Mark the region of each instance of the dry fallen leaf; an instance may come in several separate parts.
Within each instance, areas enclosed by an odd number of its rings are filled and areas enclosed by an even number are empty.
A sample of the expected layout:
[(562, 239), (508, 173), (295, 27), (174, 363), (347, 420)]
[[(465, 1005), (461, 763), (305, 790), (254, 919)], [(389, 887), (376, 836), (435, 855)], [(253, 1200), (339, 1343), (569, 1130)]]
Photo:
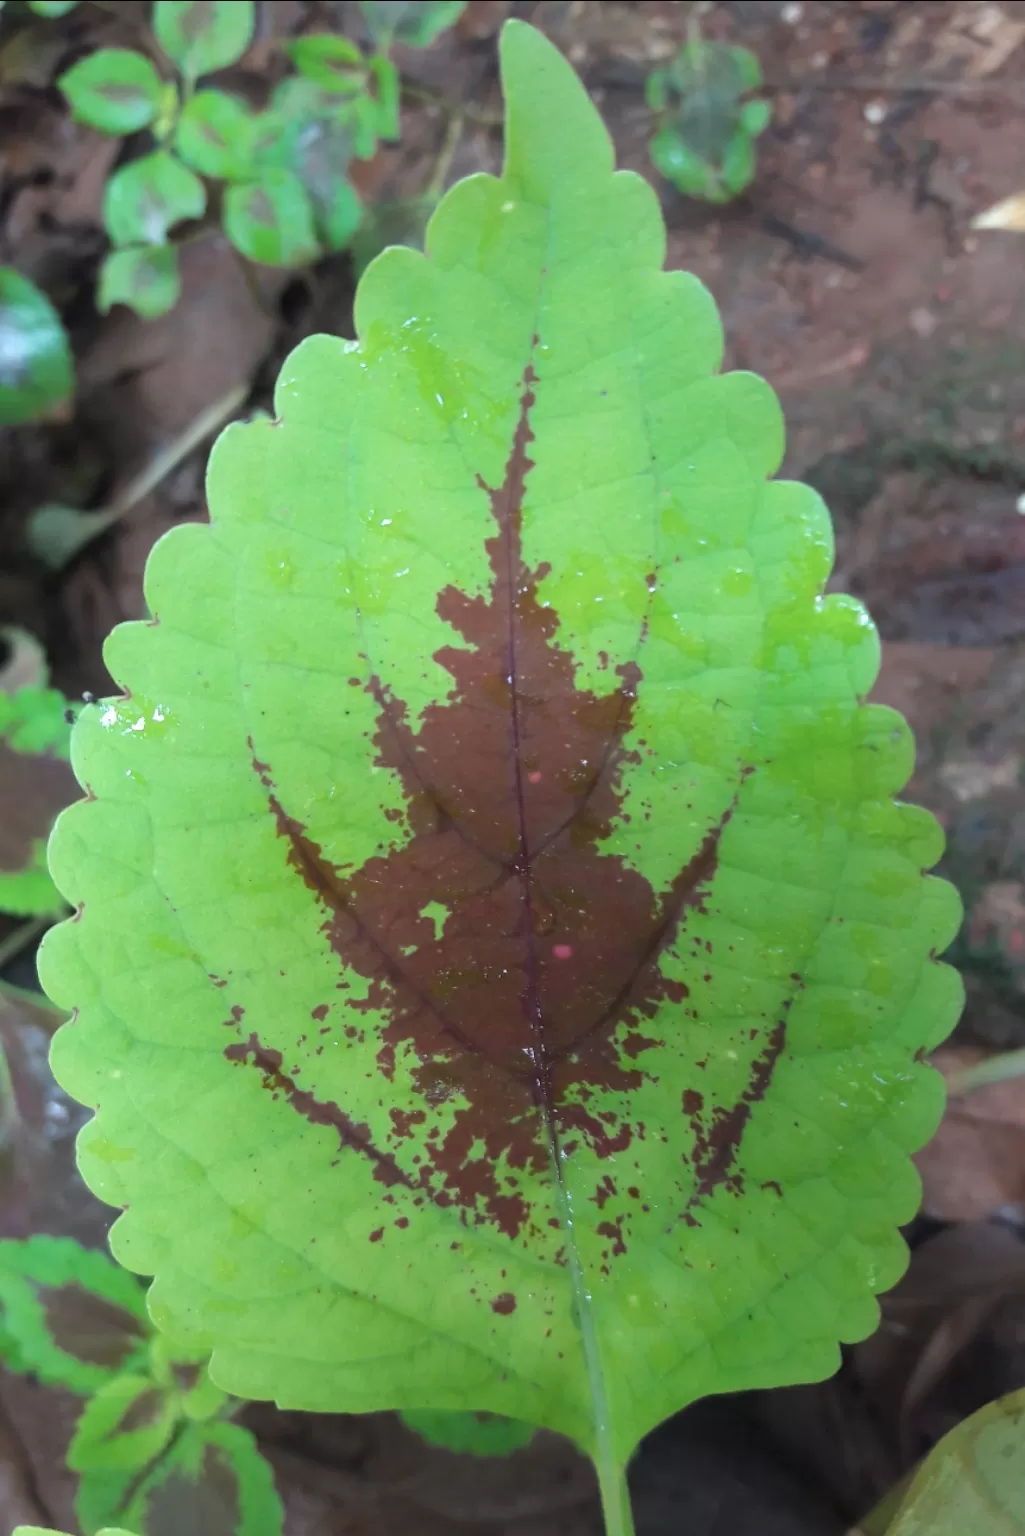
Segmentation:
[(992, 229), (1019, 232), (1025, 232), (1025, 192), (1019, 192), (1004, 199), (985, 210), (972, 220), (972, 228), (982, 230)]

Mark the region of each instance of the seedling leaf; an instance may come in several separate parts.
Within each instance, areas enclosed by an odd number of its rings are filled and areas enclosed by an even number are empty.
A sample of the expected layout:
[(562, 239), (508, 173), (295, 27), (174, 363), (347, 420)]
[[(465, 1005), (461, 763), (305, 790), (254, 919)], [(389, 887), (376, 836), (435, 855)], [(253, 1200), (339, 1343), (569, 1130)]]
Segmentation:
[(417, 48), (427, 48), (441, 32), (454, 25), (466, 8), (466, 0), (360, 0), (360, 8), (364, 16), (369, 33), (377, 46), (385, 50), (394, 42)]
[(260, 1454), (251, 1433), (227, 1422), (186, 1426), (150, 1471), (140, 1478), (138, 1472), (87, 1472), (81, 1480), (75, 1511), (88, 1534), (114, 1510), (133, 1527), (143, 1532), (210, 1532), (222, 1536), (282, 1536), (283, 1512), (269, 1465)]
[(28, 0), (29, 8), (38, 15), (51, 19), (59, 18), (69, 13), (77, 4), (79, 0)]
[(164, 85), (151, 61), (133, 50), (118, 48), (99, 49), (82, 59), (59, 78), (58, 84), (68, 101), (75, 119), (108, 134), (124, 135), (137, 131), (153, 121), (163, 99)]
[(26, 686), (9, 695), (0, 688), (0, 803), (7, 809), (0, 821), (0, 910), (17, 916), (58, 915), (66, 908), (46, 868), (46, 840), (58, 813), (76, 797), (76, 785), (68, 762), (70, 729), (65, 717), (67, 702), (59, 692), (44, 687)]
[(153, 28), (158, 42), (187, 79), (191, 80), (234, 64), (248, 48), (254, 29), (254, 8), (251, 0), (157, 0), (153, 10)]
[[(36, 1236), (24, 1241), (0, 1240), (0, 1345), (9, 1368), (35, 1373), (47, 1384), (60, 1385), (83, 1395), (93, 1393), (144, 1356), (150, 1330), (143, 1291), (136, 1280), (102, 1253), (84, 1249), (71, 1239)], [(8, 1340), (13, 1341), (14, 1355), (6, 1354)]]
[(121, 167), (112, 177), (105, 188), (104, 217), (107, 230), (115, 246), (158, 245), (166, 241), (169, 230), (184, 220), (201, 217), (206, 205), (206, 190), (198, 177), (166, 150), (159, 150)]
[(304, 35), (288, 44), (285, 50), (300, 73), (324, 89), (345, 96), (353, 96), (365, 89), (368, 76), (367, 64), (359, 47), (344, 37), (329, 33)]
[(181, 282), (177, 250), (172, 245), (134, 245), (111, 252), (101, 266), (96, 308), (102, 313), (107, 313), (115, 303), (123, 303), (146, 319), (158, 317), (173, 308), (180, 294)]
[(259, 181), (230, 186), (225, 193), (223, 222), (225, 233), (240, 252), (253, 261), (272, 266), (299, 266), (316, 259), (318, 249), (310, 200), (299, 178), (289, 171), (267, 170)]
[(71, 353), (60, 317), (47, 298), (31, 281), (12, 269), (0, 267), (0, 427), (33, 420), (53, 413), (71, 397), (74, 385)]
[(182, 160), (205, 176), (226, 179), (238, 178), (251, 173), (254, 115), (245, 103), (231, 95), (216, 90), (204, 90), (197, 93), (185, 104), (176, 131), (175, 147)]
[(660, 117), (660, 126), (650, 144), (651, 159), (656, 168), (683, 193), (719, 203), (728, 201), (748, 187), (755, 173), (754, 141), (768, 126), (772, 110), (766, 101), (743, 101), (744, 95), (761, 85), (761, 70), (756, 56), (746, 49), (696, 38), (688, 42), (667, 68), (653, 71), (646, 82), (646, 101)]
[(170, 1393), (161, 1390), (148, 1376), (124, 1374), (105, 1384), (91, 1397), (81, 1415), (67, 1453), (67, 1466), (77, 1472), (132, 1472), (144, 1467), (160, 1454), (170, 1440), (179, 1416), (178, 1407)]
[(614, 172), (609, 136), (570, 66), (539, 32), (514, 22), (501, 35), (508, 124), (503, 178), (473, 177), (449, 191), (429, 225), (426, 254), (391, 248), (363, 273), (356, 304), (357, 343), (312, 337), (284, 364), (273, 420), (228, 428), (209, 465), (210, 526), (178, 527), (153, 550), (145, 584), (152, 622), (118, 628), (104, 655), (126, 694), (82, 711), (72, 759), (92, 798), (63, 814), (51, 844), (52, 873), (80, 916), (46, 936), (40, 974), (56, 1003), (79, 1010), (53, 1046), (58, 1079), (99, 1113), (80, 1139), (81, 1165), (97, 1194), (126, 1206), (112, 1240), (124, 1263), (157, 1276), (150, 1303), (158, 1327), (184, 1319), (215, 1337), (212, 1376), (228, 1391), (312, 1410), (484, 1409), (566, 1432), (591, 1451), (622, 1530), (621, 1467), (644, 1431), (700, 1395), (823, 1377), (837, 1366), (837, 1340), (864, 1337), (907, 1257), (895, 1227), (914, 1213), (920, 1190), (908, 1157), (937, 1124), (943, 1084), (918, 1058), (950, 1029), (960, 1004), (958, 978), (934, 959), (957, 929), (959, 903), (946, 883), (921, 878), (942, 847), (935, 820), (892, 799), (911, 771), (911, 736), (897, 714), (861, 703), (878, 669), (878, 637), (858, 602), (822, 594), (833, 552), (826, 510), (808, 488), (775, 481), (783, 433), (776, 398), (751, 375), (718, 376), (722, 336), (712, 299), (693, 277), (660, 271), (666, 244), (656, 196), (643, 178)]

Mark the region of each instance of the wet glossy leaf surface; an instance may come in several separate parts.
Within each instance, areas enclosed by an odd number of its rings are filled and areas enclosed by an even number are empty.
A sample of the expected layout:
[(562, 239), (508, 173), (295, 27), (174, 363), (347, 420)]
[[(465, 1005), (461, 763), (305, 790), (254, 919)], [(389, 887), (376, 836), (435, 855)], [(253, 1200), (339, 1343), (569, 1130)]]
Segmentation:
[(47, 298), (35, 284), (11, 268), (0, 268), (0, 427), (43, 417), (65, 403), (73, 392), (73, 368), (69, 345), (59, 316)]
[(530, 28), (510, 26), (502, 44), (509, 117), (505, 176), (460, 183), (431, 221), (426, 255), (391, 249), (366, 270), (356, 305), (359, 345), (315, 337), (284, 366), (274, 420), (228, 431), (210, 465), (211, 527), (181, 527), (154, 551), (146, 583), (154, 623), (116, 630), (106, 660), (129, 695), (87, 710), (75, 732), (74, 767), (95, 798), (63, 817), (52, 846), (55, 875), (82, 917), (47, 938), (41, 971), (56, 1000), (80, 1012), (54, 1048), (57, 1074), (101, 1114), (82, 1138), (83, 1165), (96, 1192), (128, 1209), (116, 1228), (119, 1256), (156, 1276), (155, 1320), (199, 1319), (217, 1338), (213, 1374), (228, 1389), (308, 1409), (477, 1408), (560, 1429), (620, 1466), (644, 1430), (698, 1395), (828, 1374), (840, 1339), (863, 1337), (905, 1260), (895, 1227), (914, 1213), (919, 1189), (908, 1159), (939, 1118), (941, 1082), (915, 1058), (950, 1029), (960, 1000), (956, 978), (935, 960), (958, 923), (957, 902), (943, 882), (922, 879), (942, 843), (932, 818), (892, 800), (910, 772), (911, 741), (898, 715), (861, 704), (876, 671), (879, 643), (858, 603), (821, 596), (832, 552), (826, 511), (808, 489), (770, 480), (783, 453), (779, 407), (759, 379), (718, 373), (722, 344), (714, 305), (695, 279), (661, 272), (665, 235), (652, 189), (613, 170), (606, 132), (562, 58)]

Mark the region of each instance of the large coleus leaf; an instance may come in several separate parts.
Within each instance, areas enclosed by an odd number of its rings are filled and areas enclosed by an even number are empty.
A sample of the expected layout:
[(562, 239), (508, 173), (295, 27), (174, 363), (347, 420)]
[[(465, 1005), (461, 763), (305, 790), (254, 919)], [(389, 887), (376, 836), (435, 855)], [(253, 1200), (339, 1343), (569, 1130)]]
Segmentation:
[(942, 843), (932, 818), (891, 798), (908, 777), (913, 747), (900, 716), (862, 703), (879, 663), (877, 635), (857, 602), (821, 595), (832, 557), (828, 515), (809, 488), (769, 481), (783, 450), (780, 411), (768, 386), (744, 373), (718, 377), (722, 335), (712, 299), (692, 276), (661, 272), (665, 235), (653, 190), (634, 174), (615, 175), (608, 134), (568, 64), (537, 32), (512, 22), (501, 41), (508, 116), (506, 171), (455, 186), (430, 222), (426, 255), (391, 248), (364, 273), (356, 302), (357, 343), (313, 337), (284, 365), (275, 419), (228, 429), (210, 461), (211, 526), (177, 528), (154, 549), (146, 576), (152, 621), (115, 630), (105, 656), (126, 694), (82, 713), (72, 762), (91, 799), (63, 814), (52, 844), (52, 871), (78, 915), (46, 937), (41, 972), (54, 1001), (79, 1012), (54, 1043), (58, 1078), (100, 1113), (80, 1138), (83, 1171), (102, 1198), (129, 1207), (113, 1231), (118, 1257), (156, 1278), (153, 1317), (214, 1335), (213, 1375), (227, 1390), (307, 1409), (483, 1409), (567, 1432), (596, 1455), (616, 1531), (628, 1518), (610, 1488), (641, 1433), (701, 1394), (821, 1377), (837, 1365), (837, 1340), (863, 1337), (906, 1259), (894, 1225), (913, 1215), (920, 1191), (907, 1154), (927, 1139), (941, 1111), (941, 1082), (918, 1058), (948, 1031), (959, 1007), (958, 978), (934, 959), (957, 927), (958, 900), (944, 883), (922, 877)]

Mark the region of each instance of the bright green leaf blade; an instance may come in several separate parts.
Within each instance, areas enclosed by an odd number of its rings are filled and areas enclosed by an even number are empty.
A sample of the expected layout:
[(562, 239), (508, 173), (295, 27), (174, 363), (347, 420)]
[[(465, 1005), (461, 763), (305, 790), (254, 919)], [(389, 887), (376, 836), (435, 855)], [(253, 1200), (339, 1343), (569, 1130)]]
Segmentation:
[(227, 67), (236, 62), (248, 48), (254, 30), (254, 8), (251, 0), (156, 0), (152, 17), (153, 30), (160, 45), (187, 78), (192, 79)]
[(1021, 1536), (1025, 1528), (1025, 1389), (982, 1407), (950, 1432), (935, 1446), (915, 1475), (887, 1531), (887, 1536), (965, 1536), (970, 1533), (988, 1536)]
[(201, 217), (206, 207), (206, 192), (202, 182), (168, 151), (159, 150), (119, 168), (108, 182), (104, 197), (104, 221), (111, 239), (116, 246), (157, 245), (164, 243), (171, 228), (182, 221)]
[(454, 25), (466, 8), (467, 0), (360, 0), (360, 7), (371, 36), (379, 46), (386, 47), (395, 42), (418, 48), (427, 48), (441, 32)]
[(18, 1351), (16, 1360), (7, 1362), (13, 1369), (32, 1372), (47, 1384), (60, 1385), (80, 1394), (92, 1394), (145, 1354), (149, 1332), (144, 1292), (134, 1277), (101, 1253), (85, 1249), (71, 1239), (36, 1236), (24, 1241), (0, 1240), (0, 1321), (5, 1335), (13, 1339)]
[(336, 34), (308, 34), (286, 44), (286, 51), (299, 72), (324, 89), (345, 96), (355, 95), (365, 88), (368, 75), (367, 64), (359, 47), (345, 38)]
[(99, 49), (82, 59), (60, 77), (57, 83), (69, 102), (74, 118), (108, 134), (124, 135), (137, 131), (153, 121), (161, 104), (164, 86), (151, 61), (133, 50), (119, 48)]
[(67, 1467), (76, 1472), (136, 1471), (147, 1466), (168, 1444), (179, 1416), (173, 1395), (162, 1390), (148, 1376), (124, 1374), (103, 1385), (89, 1400), (79, 1419), (66, 1455)]
[(29, 8), (37, 14), (46, 18), (55, 19), (67, 14), (76, 6), (79, 0), (28, 0)]
[(101, 266), (96, 304), (100, 313), (107, 313), (115, 303), (125, 304), (146, 319), (158, 317), (172, 309), (180, 296), (181, 282), (177, 250), (171, 245), (127, 246), (110, 253)]
[(286, 267), (303, 265), (315, 259), (318, 253), (312, 206), (301, 181), (291, 171), (266, 171), (259, 181), (229, 186), (225, 194), (223, 218), (224, 232), (240, 252), (251, 260), (265, 265)]
[(103, 1510), (122, 1509), (120, 1517), (142, 1532), (216, 1533), (220, 1536), (283, 1536), (283, 1511), (269, 1465), (260, 1454), (251, 1433), (227, 1422), (188, 1426), (150, 1472), (140, 1480), (139, 1474), (89, 1472), (83, 1476), (76, 1501), (76, 1512), (88, 1535), (105, 1517)]
[(897, 714), (861, 704), (878, 668), (878, 637), (857, 602), (822, 595), (833, 549), (825, 509), (809, 489), (776, 481), (783, 430), (772, 391), (748, 374), (718, 376), (722, 338), (712, 299), (688, 274), (661, 272), (665, 234), (651, 187), (614, 169), (606, 130), (566, 62), (536, 31), (516, 22), (502, 33), (508, 128), (504, 177), (474, 177), (450, 191), (429, 226), (426, 256), (390, 249), (365, 271), (356, 300), (358, 344), (313, 337), (284, 365), (274, 421), (228, 429), (210, 462), (211, 527), (184, 526), (156, 546), (146, 576), (153, 623), (117, 629), (105, 659), (128, 696), (82, 712), (72, 758), (93, 799), (63, 815), (50, 849), (54, 875), (81, 917), (46, 936), (40, 971), (55, 1002), (80, 1011), (53, 1046), (57, 1076), (100, 1114), (80, 1139), (82, 1167), (98, 1195), (127, 1209), (114, 1230), (117, 1254), (157, 1279), (150, 1303), (159, 1326), (185, 1319), (216, 1337), (212, 1375), (229, 1391), (309, 1409), (478, 1408), (563, 1430), (595, 1453), (608, 1490), (643, 1432), (697, 1396), (826, 1376), (838, 1363), (837, 1340), (864, 1337), (906, 1259), (895, 1226), (914, 1214), (920, 1190), (908, 1157), (937, 1124), (943, 1084), (918, 1057), (950, 1029), (961, 1000), (957, 976), (935, 961), (959, 922), (951, 888), (922, 876), (942, 847), (933, 818), (892, 800), (911, 770), (911, 738)]
[(185, 104), (177, 126), (175, 147), (181, 158), (203, 175), (223, 179), (239, 178), (250, 172), (255, 116), (245, 102), (221, 91), (205, 90), (197, 93)]
[(74, 386), (71, 352), (60, 317), (47, 298), (31, 281), (12, 269), (0, 267), (0, 426), (33, 420), (51, 413), (71, 397)]
[(406, 1411), (400, 1415), (404, 1424), (432, 1445), (455, 1452), (484, 1457), (509, 1455), (530, 1443), (536, 1432), (533, 1426), (515, 1420), (489, 1414)]

